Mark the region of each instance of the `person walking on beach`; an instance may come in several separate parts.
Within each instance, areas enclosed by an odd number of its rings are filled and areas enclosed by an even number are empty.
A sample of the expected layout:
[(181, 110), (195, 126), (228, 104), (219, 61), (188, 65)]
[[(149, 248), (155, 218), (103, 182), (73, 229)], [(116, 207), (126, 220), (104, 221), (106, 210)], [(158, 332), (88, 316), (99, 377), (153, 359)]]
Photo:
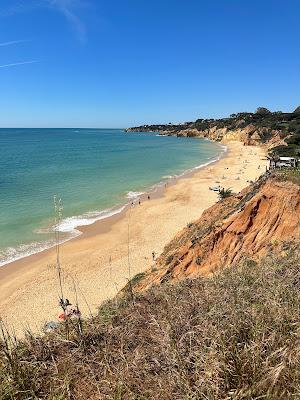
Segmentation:
[(150, 200), (150, 195), (148, 195), (148, 200)]
[(155, 252), (153, 250), (152, 255), (153, 261), (155, 261)]

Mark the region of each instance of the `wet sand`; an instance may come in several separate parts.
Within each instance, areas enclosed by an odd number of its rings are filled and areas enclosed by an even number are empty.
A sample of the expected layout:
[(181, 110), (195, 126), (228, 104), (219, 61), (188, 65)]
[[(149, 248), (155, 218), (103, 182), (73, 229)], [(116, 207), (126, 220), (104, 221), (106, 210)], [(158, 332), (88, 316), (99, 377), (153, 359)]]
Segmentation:
[[(61, 261), (64, 278), (64, 294), (73, 304), (77, 296), (84, 317), (95, 313), (102, 301), (112, 297), (127, 283), (129, 278), (150, 268), (152, 264), (152, 251), (159, 255), (165, 246), (179, 230), (195, 219), (199, 218), (202, 212), (217, 201), (217, 194), (208, 188), (219, 184), (226, 188), (231, 187), (236, 193), (247, 186), (249, 181), (258, 178), (265, 170), (267, 163), (262, 149), (251, 146), (244, 146), (238, 142), (228, 142), (228, 151), (222, 159), (191, 174), (172, 182), (155, 194), (150, 194), (151, 198), (143, 197), (140, 205), (136, 201), (134, 206), (128, 208), (122, 213), (85, 227), (81, 227), (82, 235), (61, 245)], [(27, 328), (39, 333), (44, 323), (52, 320), (57, 321), (60, 310), (58, 303), (60, 294), (55, 263), (55, 248), (43, 252), (6, 265), (0, 268), (0, 316), (20, 337)]]

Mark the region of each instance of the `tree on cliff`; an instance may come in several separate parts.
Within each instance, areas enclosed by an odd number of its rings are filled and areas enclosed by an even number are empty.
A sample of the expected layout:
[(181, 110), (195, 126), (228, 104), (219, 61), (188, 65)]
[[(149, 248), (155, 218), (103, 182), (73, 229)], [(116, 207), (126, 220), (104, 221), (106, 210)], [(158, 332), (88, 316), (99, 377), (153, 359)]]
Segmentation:
[(271, 114), (271, 111), (264, 107), (258, 107), (256, 111), (256, 114), (263, 115)]
[(220, 189), (218, 194), (219, 200), (222, 200), (227, 198), (233, 195), (233, 192), (231, 188), (226, 188), (228, 189), (223, 188), (221, 189)]

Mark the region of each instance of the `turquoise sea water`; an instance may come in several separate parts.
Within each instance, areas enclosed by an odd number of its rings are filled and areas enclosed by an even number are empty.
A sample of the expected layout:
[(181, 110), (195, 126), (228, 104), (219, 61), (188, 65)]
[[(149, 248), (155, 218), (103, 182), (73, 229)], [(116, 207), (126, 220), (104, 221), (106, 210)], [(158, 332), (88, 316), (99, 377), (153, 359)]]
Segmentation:
[(206, 140), (158, 136), (157, 134), (135, 133), (125, 134), (123, 130), (107, 129), (0, 129), (0, 265), (44, 249), (53, 245), (53, 195), (59, 195), (64, 202), (63, 221), (60, 228), (66, 239), (77, 235), (76, 226), (87, 224), (116, 212), (131, 198), (168, 178), (217, 158), (222, 152), (222, 146)]

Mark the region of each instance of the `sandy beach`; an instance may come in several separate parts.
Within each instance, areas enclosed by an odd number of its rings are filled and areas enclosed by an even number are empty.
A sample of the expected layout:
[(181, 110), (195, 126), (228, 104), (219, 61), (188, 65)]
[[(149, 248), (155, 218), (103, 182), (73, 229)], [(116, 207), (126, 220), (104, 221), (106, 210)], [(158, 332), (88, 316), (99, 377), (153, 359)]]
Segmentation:
[[(101, 302), (114, 296), (127, 282), (130, 277), (151, 267), (153, 251), (158, 255), (177, 232), (192, 221), (200, 217), (203, 211), (217, 201), (217, 194), (208, 188), (219, 184), (226, 188), (232, 188), (234, 192), (238, 192), (264, 172), (267, 161), (264, 157), (264, 152), (260, 147), (244, 146), (238, 142), (228, 142), (228, 151), (222, 159), (187, 176), (177, 180), (175, 184), (167, 185), (161, 196), (151, 196), (150, 200), (146, 198), (124, 212), (111, 218), (97, 222), (92, 225), (80, 228), (82, 235), (61, 245), (61, 262), (63, 270), (65, 296), (73, 303), (77, 293), (79, 304), (84, 316), (95, 313)], [(4, 266), (0, 268), (0, 316), (19, 336), (28, 328), (35, 332), (39, 332), (44, 323), (52, 320), (57, 322), (60, 309), (58, 305), (59, 297), (59, 289), (55, 264), (55, 250), (51, 249)], [(129, 263), (128, 260), (128, 231), (129, 233)]]

